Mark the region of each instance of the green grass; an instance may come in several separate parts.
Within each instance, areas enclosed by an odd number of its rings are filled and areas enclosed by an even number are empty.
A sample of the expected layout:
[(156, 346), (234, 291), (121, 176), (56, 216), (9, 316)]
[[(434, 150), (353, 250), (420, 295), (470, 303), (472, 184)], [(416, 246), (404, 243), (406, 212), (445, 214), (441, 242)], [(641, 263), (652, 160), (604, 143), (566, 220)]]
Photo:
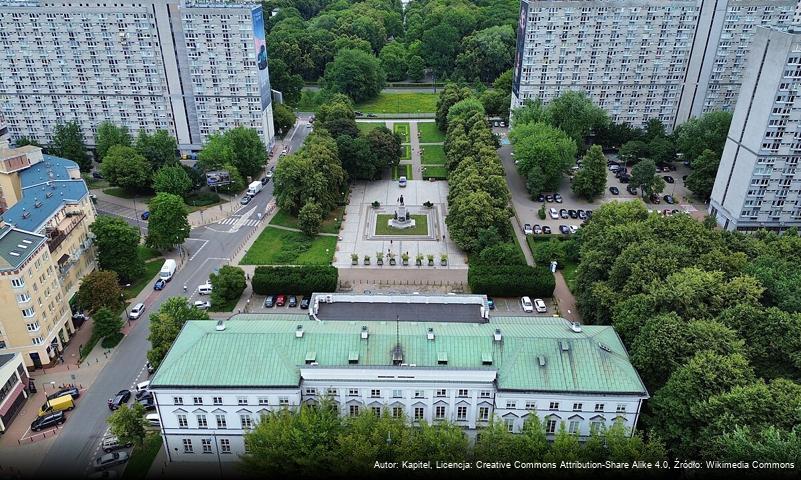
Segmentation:
[(395, 216), (391, 214), (377, 214), (376, 221), (375, 235), (428, 235), (427, 215), (411, 215), (411, 218), (415, 220), (415, 227), (404, 229), (397, 229), (389, 226), (387, 222)]
[(423, 178), (426, 179), (430, 178), (443, 179), (447, 179), (447, 169), (443, 166), (423, 166)]
[(370, 122), (356, 122), (357, 127), (362, 134), (367, 135), (371, 131), (377, 128), (382, 127), (386, 127), (386, 123)]
[(86, 173), (82, 173), (81, 176), (87, 184), (88, 188), (93, 189), (103, 189), (109, 187), (109, 183), (105, 180), (101, 179), (96, 179), (91, 176), (91, 174)]
[(577, 274), (578, 263), (571, 260), (567, 260), (563, 265), (562, 272), (564, 278), (567, 285), (571, 292), (575, 292), (576, 272)]
[(410, 127), (409, 123), (395, 123), (393, 126), (393, 131), (402, 137), (401, 143), (410, 143)]
[[(344, 206), (339, 206), (330, 212), (321, 225), (320, 229), (320, 233), (329, 233), (334, 234), (338, 233), (341, 225), (344, 211)], [(286, 210), (280, 209), (270, 221), (270, 225), (275, 225), (298, 229), (298, 221), (297, 217), (293, 216)]]
[(398, 180), (402, 176), (406, 176), (407, 180), (412, 180), (412, 169), (410, 164), (400, 164), (397, 166), (392, 166), (392, 180)]
[(217, 305), (216, 306), (213, 302), (211, 307), (207, 310), (210, 312), (232, 312), (238, 302), (239, 298), (238, 297), (235, 299), (229, 300), (221, 304)]
[(123, 480), (139, 480), (145, 478), (155, 458), (163, 445), (160, 434), (154, 433), (146, 436), (142, 447), (136, 447), (132, 450), (130, 458), (125, 467), (122, 477)]
[(126, 300), (130, 300), (134, 298), (147, 286), (151, 283), (160, 270), (163, 264), (163, 259), (159, 258), (145, 263), (145, 270), (142, 276), (131, 283), (131, 287), (124, 287), (122, 290)]
[(144, 205), (150, 201), (154, 196), (153, 194), (149, 194), (133, 193), (125, 190), (119, 187), (110, 187), (102, 190), (105, 194), (116, 197), (126, 199), (131, 199), (135, 198)]
[(318, 236), (310, 239), (302, 233), (268, 227), (259, 236), (240, 262), (241, 265), (327, 265), (331, 263), (336, 245), (337, 237), (331, 236)]
[(120, 331), (116, 333), (108, 336), (102, 339), (101, 344), (102, 348), (109, 349), (114, 347), (121, 341), (124, 336)]
[(402, 153), (401, 160), (411, 160), (411, 146), (409, 145), (402, 145)]
[(428, 145), (421, 147), (423, 151), (422, 156), (422, 165), (445, 165), (446, 159), (444, 149), (442, 145)]
[(160, 251), (143, 245), (139, 245), (137, 253), (140, 259), (145, 262), (154, 258), (163, 257)]
[(301, 92), (301, 98), (297, 106), (297, 110), (303, 112), (316, 112), (319, 107), (323, 102), (322, 97), (319, 92), (305, 90)]
[[(357, 104), (354, 109), (367, 113), (383, 113), (387, 114), (396, 113), (432, 113), (436, 111), (436, 104), (438, 95), (431, 93), (380, 93), (376, 98)], [(303, 97), (300, 102), (303, 103)]]
[(445, 135), (440, 131), (435, 122), (418, 122), (417, 126), (419, 134), (419, 141), (422, 143), (437, 143), (445, 141)]

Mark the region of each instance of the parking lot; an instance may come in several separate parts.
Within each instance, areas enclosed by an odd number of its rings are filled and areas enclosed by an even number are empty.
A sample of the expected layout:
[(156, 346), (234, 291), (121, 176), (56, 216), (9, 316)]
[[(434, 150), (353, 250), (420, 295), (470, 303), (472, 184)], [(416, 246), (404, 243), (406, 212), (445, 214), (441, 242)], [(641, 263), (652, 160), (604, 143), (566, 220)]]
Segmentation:
[[(491, 315), (498, 316), (528, 316), (532, 317), (545, 316), (551, 316), (556, 314), (554, 303), (552, 298), (542, 298), (548, 311), (544, 313), (527, 313), (523, 311), (521, 304), (521, 299), (518, 297), (508, 297), (504, 298), (498, 297), (492, 297), (495, 304), (495, 309), (491, 311)], [(532, 302), (535, 298), (531, 298)]]

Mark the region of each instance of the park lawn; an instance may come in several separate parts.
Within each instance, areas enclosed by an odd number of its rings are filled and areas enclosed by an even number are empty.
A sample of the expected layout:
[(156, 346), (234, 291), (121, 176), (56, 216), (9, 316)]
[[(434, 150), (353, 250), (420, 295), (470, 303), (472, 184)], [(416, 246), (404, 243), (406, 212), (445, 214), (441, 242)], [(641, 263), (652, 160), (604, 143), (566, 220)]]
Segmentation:
[(406, 176), (407, 180), (412, 180), (412, 169), (410, 164), (400, 164), (397, 166), (392, 166), (392, 180), (398, 180), (402, 176)]
[(411, 218), (415, 220), (415, 226), (411, 228), (401, 229), (397, 229), (389, 226), (387, 222), (395, 216), (391, 214), (377, 214), (376, 221), (375, 235), (428, 235), (427, 215), (411, 215)]
[(417, 124), (419, 135), (419, 141), (422, 143), (439, 143), (445, 141), (445, 135), (440, 131), (435, 122), (418, 122)]
[(411, 146), (409, 145), (402, 145), (402, 153), (401, 160), (411, 160)]
[(162, 441), (161, 436), (157, 433), (151, 433), (145, 437), (142, 448), (136, 447), (132, 450), (130, 458), (125, 467), (122, 477), (123, 480), (139, 480), (145, 478), (154, 460), (162, 446)]
[(146, 262), (151, 259), (156, 258), (163, 257), (160, 251), (143, 245), (139, 245), (137, 253), (140, 259)]
[(151, 194), (131, 193), (119, 187), (110, 187), (102, 190), (105, 194), (116, 197), (126, 199), (136, 199), (136, 201), (140, 202), (144, 205), (148, 203), (155, 195)]
[(393, 126), (393, 132), (401, 136), (401, 143), (410, 143), (410, 127), (409, 123), (395, 123)]
[(297, 111), (304, 112), (316, 112), (321, 104), (322, 100), (320, 93), (321, 92), (317, 92), (308, 90), (303, 90), (301, 93), (301, 97), (299, 102), (296, 108)]
[(578, 267), (578, 263), (571, 260), (567, 260), (563, 265), (562, 272), (564, 278), (567, 285), (571, 292), (575, 292), (575, 288), (576, 276)]
[(329, 265), (332, 260), (336, 245), (337, 237), (333, 236), (317, 236), (310, 239), (303, 233), (268, 227), (259, 236), (240, 262), (241, 265)]
[(438, 166), (423, 166), (423, 175), (424, 179), (432, 178), (441, 179), (447, 179), (447, 169), (443, 166)]
[(367, 113), (432, 113), (436, 111), (436, 104), (438, 95), (427, 93), (390, 93), (382, 92), (376, 98), (362, 102), (356, 105), (354, 109)]
[(386, 123), (374, 122), (356, 122), (357, 127), (362, 134), (367, 135), (371, 131), (377, 128), (382, 127), (386, 127)]
[(446, 159), (444, 149), (442, 145), (427, 145), (422, 148), (422, 165), (445, 165)]
[[(334, 234), (338, 233), (341, 225), (345, 206), (338, 206), (328, 214), (328, 215), (323, 221), (320, 227), (320, 233), (330, 233)], [(282, 226), (290, 228), (298, 229), (298, 219), (290, 213), (284, 209), (280, 209), (268, 224)]]

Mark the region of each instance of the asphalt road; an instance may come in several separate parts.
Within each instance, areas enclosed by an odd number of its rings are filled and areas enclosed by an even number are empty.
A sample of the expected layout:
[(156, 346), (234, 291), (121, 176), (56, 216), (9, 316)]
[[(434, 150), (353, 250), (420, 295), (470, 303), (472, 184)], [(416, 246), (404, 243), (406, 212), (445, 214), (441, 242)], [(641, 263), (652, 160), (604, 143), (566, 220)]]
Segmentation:
[[(173, 296), (189, 296), (191, 300), (197, 300), (196, 287), (207, 280), (210, 273), (227, 263), (249, 232), (253, 229), (259, 213), (263, 213), (273, 196), (273, 185), (271, 181), (252, 201), (229, 218), (226, 223), (220, 223), (194, 229), (184, 245), (188, 260), (162, 291), (151, 291), (145, 302), (146, 308), (145, 315), (134, 322), (139, 323), (124, 339), (90, 388), (82, 395), (80, 406), (68, 415), (68, 420), (40, 464), (37, 478), (67, 478), (84, 476), (91, 471), (91, 464), (102, 452), (99, 447), (102, 438), (107, 430), (106, 418), (111, 413), (107, 406), (107, 399), (122, 389), (133, 389), (135, 384), (145, 380), (148, 376), (145, 366), (146, 354), (150, 347), (147, 337), (149, 332), (149, 314), (158, 310), (162, 302)], [(298, 150), (310, 131), (302, 119), (297, 128), (288, 140), (292, 153)], [(188, 285), (188, 292), (184, 294), (183, 285)]]

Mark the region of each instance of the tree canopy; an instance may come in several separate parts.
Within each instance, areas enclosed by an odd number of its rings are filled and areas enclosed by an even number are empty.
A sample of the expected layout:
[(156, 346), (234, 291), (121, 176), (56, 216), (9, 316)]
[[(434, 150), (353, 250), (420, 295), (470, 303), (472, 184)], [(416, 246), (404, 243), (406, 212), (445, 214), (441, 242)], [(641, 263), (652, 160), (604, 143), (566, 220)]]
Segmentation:
[(100, 269), (116, 272), (121, 282), (127, 283), (143, 274), (144, 270), (144, 262), (138, 254), (138, 248), (140, 240), (140, 235), (137, 229), (129, 224), (120, 217), (104, 215), (99, 215), (90, 226), (90, 230), (95, 236), (95, 243), (97, 250), (97, 261)]
[(147, 160), (132, 147), (121, 145), (113, 145), (106, 153), (101, 168), (104, 177), (111, 185), (118, 186), (130, 192), (142, 191), (150, 186), (152, 174), (151, 167)]
[(82, 130), (76, 120), (65, 123), (60, 123), (55, 126), (52, 141), (48, 148), (50, 154), (74, 161), (78, 164), (81, 172), (89, 172), (92, 168), (92, 162), (87, 152), (87, 148)]
[(190, 233), (190, 228), (187, 218), (188, 213), (181, 197), (167, 193), (158, 193), (149, 203), (148, 233), (146, 239), (147, 245), (153, 248), (162, 249), (172, 248), (183, 243)]

